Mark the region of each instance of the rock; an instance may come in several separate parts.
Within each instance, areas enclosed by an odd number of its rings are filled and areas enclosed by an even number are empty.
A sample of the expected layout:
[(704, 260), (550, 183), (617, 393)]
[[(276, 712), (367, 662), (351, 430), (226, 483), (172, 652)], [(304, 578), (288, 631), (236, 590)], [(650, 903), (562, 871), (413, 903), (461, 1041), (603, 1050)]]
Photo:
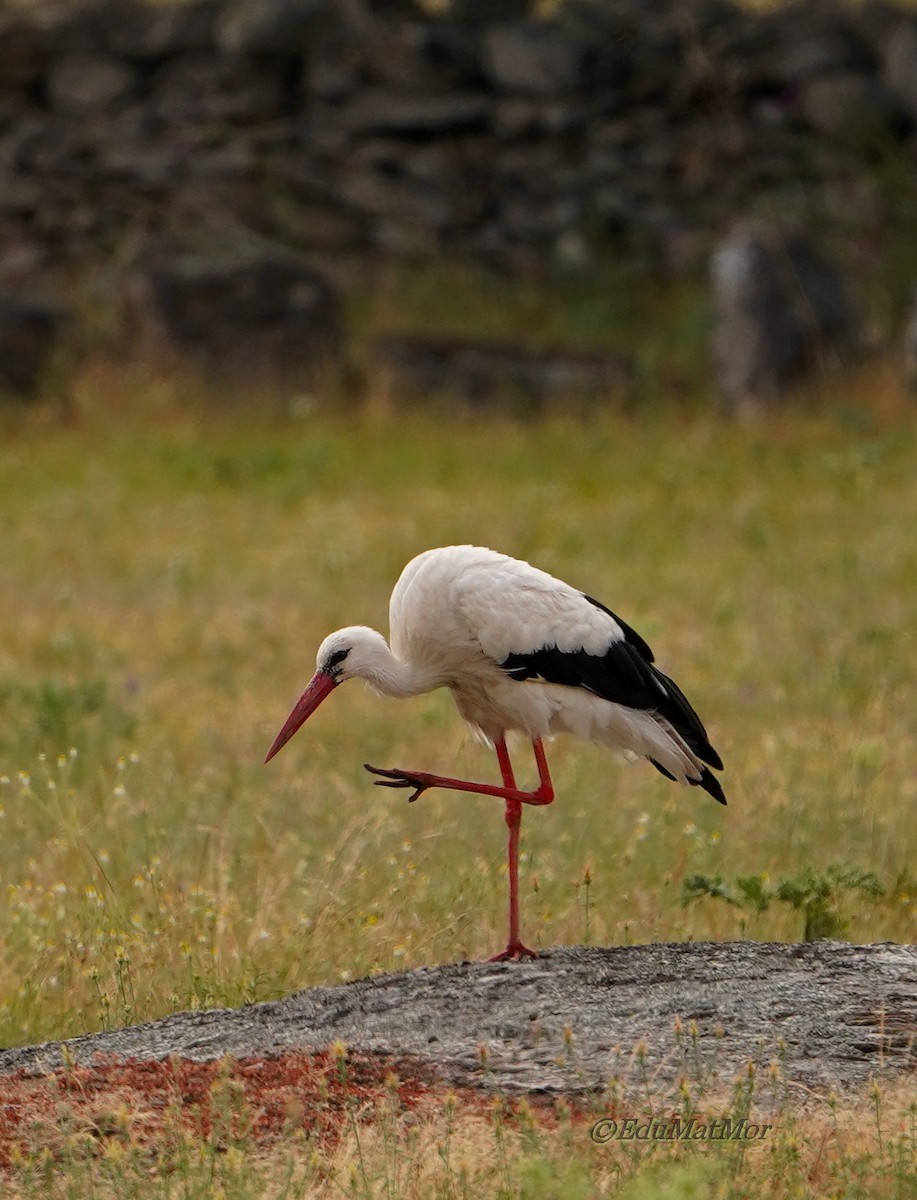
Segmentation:
[(483, 187), (479, 186), (473, 169), (456, 150), (438, 142), (409, 145), (388, 138), (363, 142), (351, 156), (348, 169), (340, 175), (339, 194), (351, 209), (385, 218), (390, 223), (418, 226), (424, 231), (443, 232), (456, 227), (468, 226), (479, 216), (486, 199)]
[(257, 378), (311, 379), (317, 369), (334, 359), (340, 349), (341, 333), (338, 299), (328, 282), (314, 270), (291, 258), (265, 254), (223, 259), (181, 257), (159, 262), (144, 271), (139, 290), (158, 329), (173, 348), (187, 354), (214, 378), (246, 381)]
[[(369, 259), (377, 252), (481, 256), (510, 270), (541, 268), (552, 255), (588, 269), (605, 243), (652, 266), (694, 257), (652, 247), (708, 238), (749, 209), (789, 221), (814, 212), (843, 221), (852, 248), (883, 247), (907, 227), (909, 196), (917, 177), (917, 19), (880, 0), (851, 5), (815, 0), (760, 7), (723, 0), (574, 0), (536, 4), (531, 0), (71, 0), (4, 6), (0, 0), (0, 244), (36, 236), (67, 279), (145, 232), (189, 246), (180, 226), (199, 222), (298, 247), (349, 248)], [(330, 196), (302, 200), (285, 187), (288, 166), (326, 182)]]
[(0, 291), (0, 399), (4, 394), (27, 398), (34, 396), (39, 389), (53, 353), (60, 341), (66, 321), (65, 314), (61, 309), (42, 300)]
[(0, 169), (0, 214), (27, 218), (33, 216), (41, 207), (44, 197), (44, 190), (34, 178)]
[(889, 39), (886, 49), (883, 66), (883, 78), (889, 89), (912, 123), (917, 124), (917, 23), (909, 19), (903, 19), (895, 32)]
[(903, 343), (903, 352), (906, 383), (910, 390), (917, 392), (917, 285), (913, 290), (909, 314), (906, 322)]
[(236, 123), (270, 120), (286, 113), (293, 104), (283, 74), (266, 66), (260, 69), (254, 64), (241, 69), (216, 56), (190, 55), (171, 58), (152, 76), (149, 109), (151, 116), (178, 127), (208, 122), (229, 122)]
[(850, 71), (819, 76), (807, 82), (800, 91), (800, 107), (808, 123), (820, 133), (833, 137), (840, 137), (849, 142), (868, 143), (887, 135), (893, 114), (893, 105), (887, 92), (875, 80), (864, 74)]
[(544, 21), (526, 20), (487, 29), (484, 35), (484, 71), (492, 86), (501, 91), (540, 94), (550, 94), (575, 88), (582, 82), (583, 51), (581, 45), (563, 35), (556, 26)]
[(267, 56), (283, 58), (301, 56), (309, 40), (332, 23), (337, 13), (333, 0), (231, 0), (216, 23), (216, 38), (218, 46), (224, 54), (257, 57)]
[(87, 1035), (69, 1041), (0, 1051), (0, 1073), (45, 1074), (67, 1064), (91, 1067), (95, 1059), (165, 1060), (171, 1056), (197, 1061), (273, 1056), (291, 1049), (318, 1050), (338, 1040), (351, 1050), (415, 1055), (450, 1084), (534, 1095), (599, 1092), (614, 1081), (616, 1093), (630, 1101), (646, 1100), (649, 1079), (657, 1103), (684, 1104), (679, 1082), (703, 1080), (707, 1094), (728, 1096), (735, 1079), (748, 1080), (748, 1062), (755, 1063), (762, 1079), (777, 1066), (768, 1087), (788, 1088), (806, 1096), (859, 1091), (875, 1080), (913, 1079), (917, 1022), (917, 947), (887, 943), (863, 945), (818, 941), (804, 944), (698, 943), (556, 948), (522, 962), (450, 964), (373, 977), (344, 985), (315, 987), (284, 999), (235, 1009), (181, 1013), (144, 1025)]
[(2, 49), (2, 91), (13, 89), (19, 91), (34, 87), (53, 56), (55, 47), (51, 36), (37, 24), (29, 20), (22, 9), (5, 7), (0, 12), (0, 45)]
[(363, 89), (352, 102), (340, 108), (337, 118), (345, 129), (355, 137), (378, 137), (431, 138), (483, 131), (488, 125), (489, 107), (486, 98), (478, 93), (457, 93), (429, 96), (412, 96), (379, 89)]
[(727, 405), (737, 410), (753, 411), (814, 371), (847, 361), (863, 346), (863, 332), (859, 312), (839, 272), (818, 253), (802, 233), (785, 231), (772, 224), (747, 222), (736, 226), (714, 251), (711, 266), (715, 316), (713, 354), (715, 377)]
[(448, 9), (449, 17), (462, 24), (478, 27), (513, 21), (529, 16), (534, 6), (534, 0), (501, 0), (498, 4), (491, 0), (451, 0)]
[(288, 235), (294, 244), (303, 245), (320, 250), (340, 250), (353, 249), (367, 245), (373, 226), (366, 214), (343, 202), (340, 192), (332, 184), (320, 180), (310, 160), (298, 161), (285, 155), (277, 165), (278, 202), (272, 215), (282, 235)]
[(72, 54), (58, 59), (48, 71), (46, 85), (49, 101), (56, 111), (70, 115), (81, 116), (111, 109), (128, 98), (136, 89), (138, 82), (136, 74), (129, 66), (115, 58), (99, 54)]
[(537, 409), (550, 402), (579, 399), (620, 399), (633, 380), (633, 364), (627, 357), (593, 354), (561, 348), (536, 351), (512, 342), (474, 341), (443, 337), (389, 335), (377, 340), (373, 355), (391, 396), (450, 396), (470, 405), (489, 403), (498, 398), (520, 399)]
[(214, 50), (214, 23), (223, 6), (223, 0), (185, 0), (181, 3), (160, 4), (137, 0), (102, 0), (92, 11), (99, 29), (99, 40), (110, 53), (137, 63), (149, 64), (182, 54), (195, 54)]

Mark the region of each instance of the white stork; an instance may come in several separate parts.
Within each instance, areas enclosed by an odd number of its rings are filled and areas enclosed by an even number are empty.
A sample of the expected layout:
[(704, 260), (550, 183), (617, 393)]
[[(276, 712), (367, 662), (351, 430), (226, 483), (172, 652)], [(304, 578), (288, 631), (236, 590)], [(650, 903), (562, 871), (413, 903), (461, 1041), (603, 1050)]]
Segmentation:
[[(382, 695), (411, 697), (448, 686), (465, 721), (496, 750), (503, 785), (471, 782), (418, 771), (367, 767), (381, 786), (412, 789), (411, 802), (429, 788), (437, 787), (503, 798), (509, 835), (509, 940), (495, 961), (534, 955), (519, 939), (518, 848), (522, 804), (547, 805), (555, 798), (542, 740), (547, 735), (566, 731), (646, 758), (668, 779), (700, 787), (724, 805), (726, 801), (721, 785), (708, 768), (722, 769), (722, 761), (710, 743), (702, 722), (675, 683), (654, 666), (652, 650), (638, 634), (610, 610), (581, 591), (520, 560), (484, 548), (465, 545), (426, 550), (406, 565), (390, 598), (390, 647), (380, 633), (365, 626), (349, 626), (327, 636), (318, 649), (316, 671), (273, 743), (264, 761), (271, 760), (338, 684), (359, 677)], [(511, 729), (531, 739), (539, 776), (539, 786), (530, 792), (517, 787), (505, 739)]]

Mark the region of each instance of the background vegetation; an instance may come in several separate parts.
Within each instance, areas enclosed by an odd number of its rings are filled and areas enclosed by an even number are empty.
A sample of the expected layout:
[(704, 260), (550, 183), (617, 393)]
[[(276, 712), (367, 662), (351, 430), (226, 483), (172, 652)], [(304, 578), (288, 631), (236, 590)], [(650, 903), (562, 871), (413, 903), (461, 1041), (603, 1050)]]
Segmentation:
[(0, 907), (0, 1044), (24, 1043), (157, 1016), (176, 1008), (266, 999), (320, 981), (486, 954), (502, 945), (505, 914), (504, 826), (498, 804), (434, 792), (414, 806), (371, 786), (363, 761), (491, 777), (491, 756), (468, 738), (445, 692), (398, 705), (352, 686), (339, 693), (267, 769), (262, 755), (312, 669), (314, 649), (327, 630), (356, 621), (386, 626), (387, 596), (404, 562), (429, 545), (479, 541), (530, 559), (608, 601), (643, 633), (701, 711), (727, 764), (725, 810), (599, 748), (560, 741), (551, 749), (559, 800), (523, 823), (524, 936), (537, 944), (743, 937), (797, 939), (804, 931), (798, 905), (726, 905), (711, 896), (685, 906), (684, 880), (760, 876), (765, 893), (808, 872), (871, 872), (882, 886), (839, 891), (828, 900), (852, 940), (912, 939), (917, 902), (912, 689), (917, 621), (917, 449), (913, 412), (882, 365), (749, 428), (659, 402), (640, 414), (549, 414), (537, 421), (372, 406), (346, 413), (314, 396), (241, 412), (178, 382), (95, 365), (74, 380), (75, 420), (63, 425), (51, 407), (6, 416), (0, 459)]

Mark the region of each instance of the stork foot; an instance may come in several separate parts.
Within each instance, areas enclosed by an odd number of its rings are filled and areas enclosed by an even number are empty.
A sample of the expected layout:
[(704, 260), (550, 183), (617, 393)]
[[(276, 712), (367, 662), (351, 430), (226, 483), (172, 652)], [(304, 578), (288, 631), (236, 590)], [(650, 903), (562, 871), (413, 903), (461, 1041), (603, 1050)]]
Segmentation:
[(438, 782), (434, 777), (426, 773), (406, 771), (399, 769), (389, 769), (377, 768), (367, 763), (363, 766), (368, 772), (383, 777), (374, 781), (375, 785), (399, 789), (414, 788), (412, 796), (408, 797), (409, 802), (415, 801), (424, 791), (433, 786)]
[(515, 960), (525, 958), (538, 958), (538, 953), (529, 948), (518, 940), (510, 942), (505, 950), (487, 959), (490, 962), (499, 962)]

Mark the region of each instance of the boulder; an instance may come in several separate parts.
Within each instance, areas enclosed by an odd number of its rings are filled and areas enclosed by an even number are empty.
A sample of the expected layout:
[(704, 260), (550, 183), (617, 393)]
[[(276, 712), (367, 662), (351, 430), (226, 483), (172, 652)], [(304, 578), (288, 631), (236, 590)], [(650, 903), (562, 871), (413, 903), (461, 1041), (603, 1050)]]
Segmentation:
[(917, 24), (912, 20), (904, 19), (888, 41), (883, 64), (883, 77), (887, 86), (912, 123), (917, 124)]
[(375, 21), (359, 30), (358, 39), (351, 39), (351, 45), (338, 43), (353, 64), (358, 59), (360, 73), (365, 83), (413, 94), (437, 96), (480, 86), (477, 40), (470, 31), (451, 21), (419, 20)]
[(489, 28), (484, 35), (484, 67), (487, 78), (498, 91), (544, 95), (575, 88), (582, 82), (583, 48), (578, 42), (564, 35), (560, 29), (545, 21), (524, 20)]
[(346, 131), (356, 137), (401, 137), (407, 139), (444, 138), (463, 133), (480, 132), (488, 126), (489, 106), (484, 95), (473, 92), (428, 96), (403, 94), (384, 89), (366, 88), (337, 113), (337, 119)]
[[(879, 1079), (913, 1093), (917, 1012), (917, 947), (890, 943), (859, 945), (822, 940), (800, 944), (736, 942), (557, 947), (517, 963), (466, 962), (437, 965), (340, 984), (314, 987), (277, 1000), (235, 1008), (178, 1013), (138, 1026), (87, 1034), (67, 1041), (0, 1050), (0, 1075), (20, 1071), (25, 1078), (63, 1069), (72, 1088), (74, 1069), (121, 1061), (234, 1059), (250, 1073), (293, 1048), (317, 1050), (339, 1043), (350, 1051), (410, 1055), (434, 1068), (443, 1082), (500, 1097), (526, 1095), (541, 1105), (558, 1096), (610, 1096), (616, 1111), (645, 1113), (649, 1097), (657, 1111), (681, 1111), (699, 1083), (705, 1097), (743, 1097), (756, 1071), (764, 1099), (782, 1106), (784, 1095), (800, 1097), (800, 1106), (833, 1105), (837, 1094), (866, 1092)], [(707, 1187), (658, 1187), (655, 1183), (638, 1194), (656, 1200), (716, 1195)], [(525, 1191), (527, 1196), (556, 1197), (588, 1194), (582, 1189), (548, 1185)], [(910, 1133), (906, 1127), (891, 1148), (903, 1170)], [(85, 1085), (88, 1095), (105, 1097), (90, 1074)], [(99, 1111), (116, 1110), (123, 1098), (112, 1095)], [(740, 1143), (718, 1150), (743, 1152)]]
[(27, 10), (4, 7), (0, 12), (0, 45), (2, 49), (2, 74), (3, 92), (24, 90), (34, 88), (55, 52), (53, 31), (49, 32), (27, 18)]
[(534, 7), (534, 0), (500, 0), (499, 5), (492, 0), (451, 0), (448, 7), (448, 16), (460, 23), (475, 27), (479, 27), (517, 20), (530, 15)]
[(337, 7), (332, 0), (231, 0), (216, 23), (216, 37), (218, 46), (224, 54), (257, 57), (263, 56), (285, 58), (302, 54), (309, 39), (332, 21)]
[(99, 31), (99, 40), (110, 53), (137, 63), (153, 63), (176, 55), (212, 51), (214, 46), (214, 24), (223, 7), (222, 0), (185, 0), (181, 3), (157, 4), (136, 0), (103, 0), (92, 9)]
[[(282, 73), (271, 69), (269, 64), (260, 69), (257, 64), (245, 64), (245, 69), (217, 56), (205, 55), (187, 55), (169, 59), (151, 78), (148, 111), (151, 118), (179, 129), (201, 123), (230, 123), (234, 124), (272, 120), (285, 114), (294, 102)], [(187, 144), (194, 137), (194, 130), (186, 128), (180, 140)]]
[(340, 350), (341, 328), (337, 295), (324, 277), (295, 259), (273, 254), (254, 254), (231, 258), (175, 257), (157, 262), (143, 271), (138, 290), (158, 331), (175, 351), (188, 356), (212, 378), (246, 382), (254, 378), (312, 379), (317, 369), (334, 359)]
[(804, 234), (763, 222), (740, 222), (714, 250), (711, 266), (714, 307), (713, 354), (715, 377), (726, 404), (737, 411), (754, 411), (815, 371), (849, 360), (863, 345), (863, 330), (858, 309), (842, 276), (812, 245)]
[(7, 292), (0, 292), (0, 398), (7, 394), (26, 399), (34, 396), (41, 384), (52, 355), (60, 341), (66, 319), (62, 310), (40, 299), (25, 297)]
[(362, 143), (352, 154), (348, 168), (341, 176), (338, 193), (348, 207), (361, 214), (371, 214), (388, 222), (418, 227), (417, 231), (443, 232), (458, 227), (467, 227), (479, 217), (485, 201), (485, 194), (471, 163), (441, 142), (405, 144), (393, 139), (373, 139)]
[(51, 105), (56, 111), (70, 115), (81, 116), (108, 110), (129, 98), (136, 88), (138, 82), (136, 74), (130, 66), (113, 57), (101, 54), (68, 54), (58, 59), (49, 70), (46, 80), (47, 95)]
[(819, 133), (851, 142), (868, 145), (887, 135), (894, 110), (892, 99), (884, 88), (868, 75), (851, 71), (822, 75), (812, 79), (799, 89), (801, 111), (808, 124)]
[(910, 390), (917, 392), (917, 286), (915, 286), (912, 293), (911, 304), (905, 327), (903, 342), (903, 352), (906, 383)]

